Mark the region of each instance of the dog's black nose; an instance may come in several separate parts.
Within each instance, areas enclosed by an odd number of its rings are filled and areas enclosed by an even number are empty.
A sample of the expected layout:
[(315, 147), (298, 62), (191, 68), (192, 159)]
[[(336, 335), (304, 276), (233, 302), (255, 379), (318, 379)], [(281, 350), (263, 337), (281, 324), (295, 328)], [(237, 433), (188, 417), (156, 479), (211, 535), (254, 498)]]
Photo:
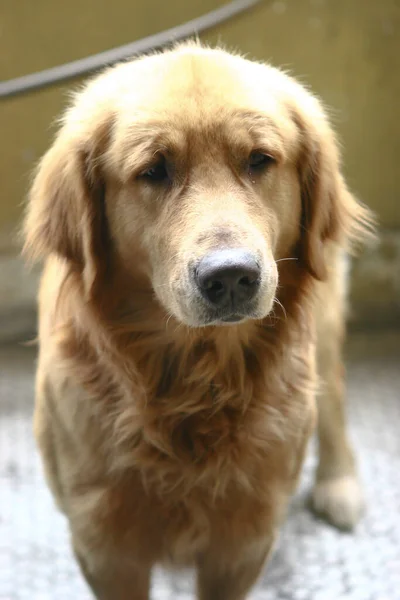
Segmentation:
[(248, 251), (241, 249), (223, 249), (207, 254), (200, 262), (196, 270), (196, 278), (197, 284), (203, 296), (215, 306), (226, 306), (228, 303), (234, 307), (239, 304), (247, 302), (253, 298), (258, 290), (260, 279), (260, 268), (254, 256)]

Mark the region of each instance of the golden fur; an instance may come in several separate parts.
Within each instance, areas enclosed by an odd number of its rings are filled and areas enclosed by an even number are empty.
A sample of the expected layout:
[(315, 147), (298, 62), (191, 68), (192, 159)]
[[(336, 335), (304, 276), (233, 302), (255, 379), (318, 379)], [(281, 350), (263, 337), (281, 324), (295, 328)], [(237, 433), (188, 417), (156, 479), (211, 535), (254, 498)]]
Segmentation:
[[(74, 99), (54, 143), (41, 162), (32, 190), (25, 226), (27, 252), (35, 258), (47, 258), (40, 293), (40, 353), (37, 377), (35, 429), (49, 484), (60, 508), (69, 519), (74, 549), (87, 580), (97, 598), (108, 600), (147, 600), (151, 567), (157, 563), (196, 566), (200, 600), (240, 600), (246, 596), (271, 548), (301, 467), (305, 447), (315, 422), (316, 361), (325, 385), (321, 390), (320, 459), (313, 505), (338, 526), (351, 527), (359, 517), (361, 499), (343, 418), (340, 344), (343, 336), (344, 304), (343, 254), (365, 231), (369, 216), (348, 191), (340, 172), (337, 144), (320, 103), (298, 83), (276, 69), (219, 51), (185, 44), (173, 50), (113, 67), (90, 82)], [(206, 320), (206, 309), (196, 294), (187, 269), (211, 249), (242, 245), (258, 255), (263, 268), (259, 296), (251, 318), (229, 326)], [(256, 149), (271, 157), (271, 164), (261, 173), (248, 167), (248, 158)], [(149, 182), (148, 175), (163, 155), (171, 182)]]

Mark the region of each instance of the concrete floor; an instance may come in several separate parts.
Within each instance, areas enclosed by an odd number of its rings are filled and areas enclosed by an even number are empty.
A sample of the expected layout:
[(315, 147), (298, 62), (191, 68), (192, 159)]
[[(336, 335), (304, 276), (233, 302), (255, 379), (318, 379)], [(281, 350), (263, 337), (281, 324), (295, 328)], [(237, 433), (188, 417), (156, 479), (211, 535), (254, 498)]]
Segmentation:
[[(375, 334), (367, 337), (359, 335), (351, 339), (348, 346), (348, 377), (349, 415), (352, 437), (358, 448), (360, 470), (364, 481), (368, 508), (367, 513), (353, 535), (341, 533), (316, 520), (304, 507), (316, 458), (312, 448), (306, 464), (300, 489), (294, 500), (276, 552), (262, 580), (251, 596), (251, 600), (400, 600), (400, 334)], [(40, 466), (32, 438), (31, 425), (35, 352), (30, 348), (15, 345), (0, 348), (0, 600), (89, 600), (90, 596), (72, 559), (65, 520), (57, 511), (44, 484)], [(180, 575), (172, 580), (160, 571), (154, 577), (153, 600), (188, 600), (194, 597), (190, 575)]]

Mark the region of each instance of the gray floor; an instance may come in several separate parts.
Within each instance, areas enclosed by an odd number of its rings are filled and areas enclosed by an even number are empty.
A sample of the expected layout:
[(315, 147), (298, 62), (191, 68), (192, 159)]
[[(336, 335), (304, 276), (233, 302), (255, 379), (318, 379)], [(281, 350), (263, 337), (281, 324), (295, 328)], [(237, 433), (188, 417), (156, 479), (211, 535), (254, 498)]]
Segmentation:
[[(350, 341), (348, 352), (349, 382), (349, 414), (352, 436), (359, 449), (359, 462), (368, 504), (367, 513), (354, 535), (340, 533), (313, 518), (304, 508), (315, 461), (314, 453), (311, 449), (298, 495), (294, 499), (288, 519), (275, 554), (260, 584), (250, 597), (254, 600), (400, 600), (400, 336), (395, 334), (375, 335), (366, 337), (360, 335)], [(90, 596), (71, 557), (66, 524), (63, 517), (58, 514), (44, 485), (31, 434), (34, 352), (31, 348), (13, 346), (0, 349), (0, 600), (89, 600)], [(158, 571), (154, 576), (153, 595), (154, 600), (190, 600), (193, 596), (190, 574), (171, 578)]]

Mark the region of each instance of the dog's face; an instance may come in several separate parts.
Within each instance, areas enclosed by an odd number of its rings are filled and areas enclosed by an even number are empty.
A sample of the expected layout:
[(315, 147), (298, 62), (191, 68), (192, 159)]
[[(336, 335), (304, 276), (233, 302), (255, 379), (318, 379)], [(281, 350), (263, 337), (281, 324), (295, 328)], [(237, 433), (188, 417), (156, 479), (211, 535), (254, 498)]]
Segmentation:
[[(160, 73), (140, 95), (127, 104), (128, 111), (118, 115), (115, 140), (109, 147), (106, 163), (116, 165), (109, 178), (118, 180), (114, 189), (109, 188), (107, 198), (108, 222), (120, 256), (129, 270), (137, 269), (136, 255), (141, 254), (141, 266), (151, 280), (154, 291), (167, 311), (186, 324), (194, 326), (237, 322), (249, 318), (262, 318), (271, 311), (278, 281), (276, 260), (287, 255), (299, 235), (301, 204), (297, 170), (287, 145), (293, 143), (296, 131), (287, 114), (279, 114), (288, 139), (284, 139), (273, 116), (262, 111), (263, 107), (252, 101), (254, 94), (245, 82), (236, 99), (228, 96), (227, 91), (240, 86), (240, 71), (205, 60), (202, 55), (193, 57), (189, 55), (164, 74)], [(140, 116), (133, 119), (139, 103)]]
[(346, 217), (339, 200), (347, 195), (338, 171), (336, 148), (331, 132), (317, 101), (295, 82), (277, 70), (217, 51), (190, 46), (116, 67), (92, 82), (76, 101), (55, 144), (44, 160), (32, 192), (32, 203), (27, 222), (28, 244), (56, 251), (80, 267), (89, 289), (98, 280), (102, 262), (112, 260), (111, 269), (122, 269), (127, 278), (127, 291), (138, 277), (149, 282), (166, 312), (189, 326), (220, 325), (265, 317), (272, 309), (278, 283), (277, 261), (288, 258), (302, 261), (317, 279), (324, 276), (323, 241), (336, 235), (341, 214)]

